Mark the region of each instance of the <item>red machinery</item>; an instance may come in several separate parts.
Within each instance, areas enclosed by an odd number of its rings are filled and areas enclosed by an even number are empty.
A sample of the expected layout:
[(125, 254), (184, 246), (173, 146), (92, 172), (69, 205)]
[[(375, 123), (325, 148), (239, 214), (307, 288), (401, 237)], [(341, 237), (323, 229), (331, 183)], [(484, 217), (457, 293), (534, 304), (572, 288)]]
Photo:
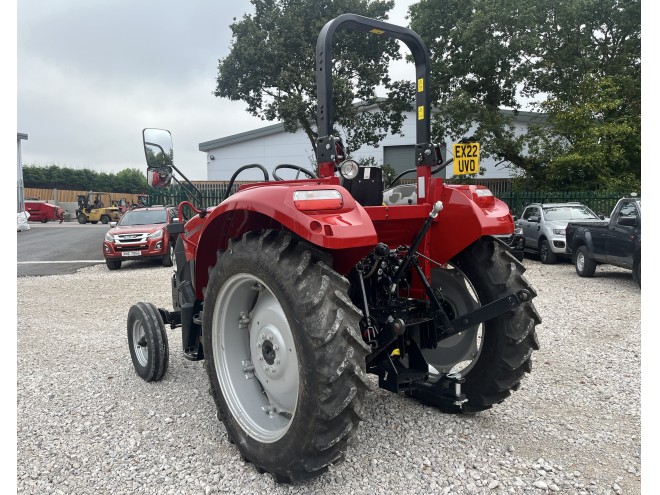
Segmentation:
[(32, 222), (37, 222), (46, 223), (52, 220), (58, 220), (61, 224), (64, 220), (65, 210), (58, 206), (40, 200), (38, 201), (25, 201), (25, 206), (26, 210), (29, 214), (28, 220)]
[[(140, 301), (129, 309), (127, 327), (129, 348), (136, 372), (146, 381), (160, 381), (168, 368), (169, 348), (165, 325), (181, 329), (183, 357), (204, 361), (217, 414), (243, 458), (282, 482), (305, 480), (323, 473), (329, 465), (343, 459), (348, 440), (360, 422), (369, 373), (376, 375), (380, 387), (453, 413), (481, 412), (508, 398), (531, 368), (531, 353), (539, 348), (534, 327), (541, 321), (531, 300), (537, 295), (522, 275), (525, 268), (497, 236), (514, 233), (514, 223), (507, 206), (483, 186), (449, 185), (433, 175), (447, 165), (430, 139), (429, 63), (427, 49), (417, 34), (409, 29), (347, 13), (325, 24), (317, 42), (318, 136), (316, 154), (320, 177), (301, 167), (287, 164), (275, 167), (272, 182), (264, 166), (256, 164), (240, 167), (231, 179), (224, 200), (215, 207), (182, 202), (178, 207), (179, 222), (168, 225), (168, 232), (179, 234), (175, 250), (175, 272), (171, 279), (172, 311)], [(416, 65), (417, 88), (416, 113), (416, 196), (408, 205), (385, 204), (380, 168), (360, 166), (348, 158), (341, 140), (332, 135), (332, 37), (339, 27), (401, 40), (409, 46)], [(159, 129), (143, 130), (149, 184), (168, 184), (175, 170), (170, 132)], [(248, 168), (261, 168), (265, 181), (242, 186), (230, 197), (236, 175)], [(276, 171), (291, 167), (309, 178), (282, 181)]]

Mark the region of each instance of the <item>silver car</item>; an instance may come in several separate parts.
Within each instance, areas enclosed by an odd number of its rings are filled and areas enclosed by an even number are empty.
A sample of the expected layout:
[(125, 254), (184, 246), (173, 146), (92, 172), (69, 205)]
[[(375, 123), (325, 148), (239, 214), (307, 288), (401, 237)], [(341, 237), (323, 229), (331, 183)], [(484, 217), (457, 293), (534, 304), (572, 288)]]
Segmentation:
[(571, 221), (597, 220), (602, 219), (582, 203), (532, 203), (525, 208), (520, 219), (516, 222), (516, 226), (522, 228), (525, 241), (525, 251), (537, 253), (542, 263), (547, 264), (556, 263), (559, 256), (570, 256), (566, 251), (566, 225)]

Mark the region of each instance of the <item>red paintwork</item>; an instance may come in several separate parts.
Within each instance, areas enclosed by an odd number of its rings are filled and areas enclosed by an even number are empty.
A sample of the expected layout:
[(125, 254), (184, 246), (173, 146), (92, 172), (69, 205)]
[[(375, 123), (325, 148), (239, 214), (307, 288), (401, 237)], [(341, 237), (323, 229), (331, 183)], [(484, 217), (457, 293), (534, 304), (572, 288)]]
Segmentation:
[[(272, 228), (288, 230), (331, 254), (334, 260), (333, 268), (344, 275), (381, 241), (393, 248), (410, 244), (431, 210), (431, 205), (440, 199), (444, 206), (419, 249), (421, 253), (439, 263), (445, 263), (483, 235), (513, 233), (513, 220), (505, 203), (495, 198), (490, 206), (480, 207), (475, 202), (476, 190), (484, 186), (465, 186), (445, 185), (441, 179), (432, 178), (422, 172), (425, 183), (426, 203), (414, 205), (361, 207), (334, 176), (320, 179), (254, 183), (240, 187), (238, 192), (217, 206), (207, 209), (208, 213), (202, 218), (196, 216), (186, 223), (184, 237), (187, 260), (195, 259), (194, 277), (197, 297), (203, 300), (203, 291), (208, 279), (208, 269), (216, 263), (218, 250), (225, 250), (229, 239), (241, 237), (245, 232)], [(343, 206), (339, 209), (320, 211), (299, 211), (293, 201), (293, 191), (306, 189), (336, 189), (342, 194)], [(430, 276), (431, 263), (420, 258), (420, 263), (426, 274)], [(423, 289), (414, 283), (412, 296), (423, 297)]]
[(51, 220), (56, 220), (61, 222), (64, 218), (64, 209), (58, 206), (50, 204), (44, 201), (25, 201), (25, 210), (29, 213), (28, 221), (40, 222), (45, 223)]

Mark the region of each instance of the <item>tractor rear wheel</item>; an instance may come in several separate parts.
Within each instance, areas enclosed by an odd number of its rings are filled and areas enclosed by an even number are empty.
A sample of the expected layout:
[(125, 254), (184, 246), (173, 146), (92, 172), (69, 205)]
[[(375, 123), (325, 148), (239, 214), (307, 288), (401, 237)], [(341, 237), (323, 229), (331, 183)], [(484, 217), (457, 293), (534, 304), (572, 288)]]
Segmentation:
[(325, 472), (328, 465), (342, 459), (349, 438), (361, 420), (361, 403), (367, 388), (365, 357), (370, 351), (357, 331), (361, 314), (347, 296), (349, 282), (330, 268), (331, 259), (291, 233), (269, 230), (262, 232), (249, 232), (240, 239), (231, 240), (226, 251), (219, 253), (217, 265), (212, 269), (206, 290), (202, 332), (206, 367), (219, 418), (225, 425), (230, 441), (236, 445), (244, 459), (255, 464), (258, 470), (270, 472), (278, 482), (291, 482), (313, 478)]
[(438, 348), (421, 350), (429, 363), (441, 373), (459, 373), (466, 379), (461, 388), (468, 400), (461, 405), (442, 408), (445, 412), (464, 413), (481, 411), (501, 402), (518, 389), (525, 374), (531, 372), (531, 353), (540, 348), (534, 328), (541, 320), (531, 300), (537, 294), (522, 275), (526, 268), (509, 252), (505, 245), (490, 237), (483, 237), (457, 255), (448, 269), (437, 269), (432, 272), (432, 286), (442, 297), (444, 307), (451, 319), (485, 305), (510, 293), (518, 293), (523, 289), (531, 293), (530, 299), (515, 310), (507, 312), (480, 325), (438, 343)]
[(102, 215), (100, 219), (102, 224), (107, 224), (111, 221), (110, 220), (109, 216), (105, 215)]
[(139, 302), (131, 307), (128, 314), (127, 329), (129, 349), (134, 367), (138, 375), (146, 381), (157, 381), (161, 379), (167, 370), (169, 362), (169, 351), (168, 340), (162, 318), (157, 308), (151, 303)]

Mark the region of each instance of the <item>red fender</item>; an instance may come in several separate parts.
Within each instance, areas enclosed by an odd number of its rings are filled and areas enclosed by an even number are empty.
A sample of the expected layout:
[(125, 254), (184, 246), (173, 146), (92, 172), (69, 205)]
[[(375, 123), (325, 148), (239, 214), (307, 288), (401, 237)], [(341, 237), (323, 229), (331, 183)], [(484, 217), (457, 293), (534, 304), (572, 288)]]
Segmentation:
[[(217, 251), (226, 249), (229, 239), (241, 237), (245, 232), (269, 229), (286, 229), (331, 254), (334, 259), (333, 268), (338, 272), (344, 274), (373, 249), (378, 240), (372, 221), (362, 206), (357, 203), (346, 189), (329, 181), (320, 180), (311, 182), (283, 183), (274, 183), (242, 189), (214, 208), (203, 218), (196, 217), (186, 224), (184, 238), (190, 257), (196, 260), (194, 285), (198, 299), (203, 299), (202, 290), (207, 284), (209, 268), (216, 264)], [(335, 189), (341, 194), (342, 204), (336, 209), (302, 211), (295, 206), (293, 196), (295, 191), (323, 190)]]
[(471, 244), (483, 236), (502, 234), (511, 234), (514, 230), (514, 223), (507, 204), (493, 196), (481, 197), (476, 190), (487, 190), (484, 186), (464, 185), (443, 185), (441, 197), (444, 207), (436, 219), (430, 231), (430, 257), (441, 263), (445, 263)]

